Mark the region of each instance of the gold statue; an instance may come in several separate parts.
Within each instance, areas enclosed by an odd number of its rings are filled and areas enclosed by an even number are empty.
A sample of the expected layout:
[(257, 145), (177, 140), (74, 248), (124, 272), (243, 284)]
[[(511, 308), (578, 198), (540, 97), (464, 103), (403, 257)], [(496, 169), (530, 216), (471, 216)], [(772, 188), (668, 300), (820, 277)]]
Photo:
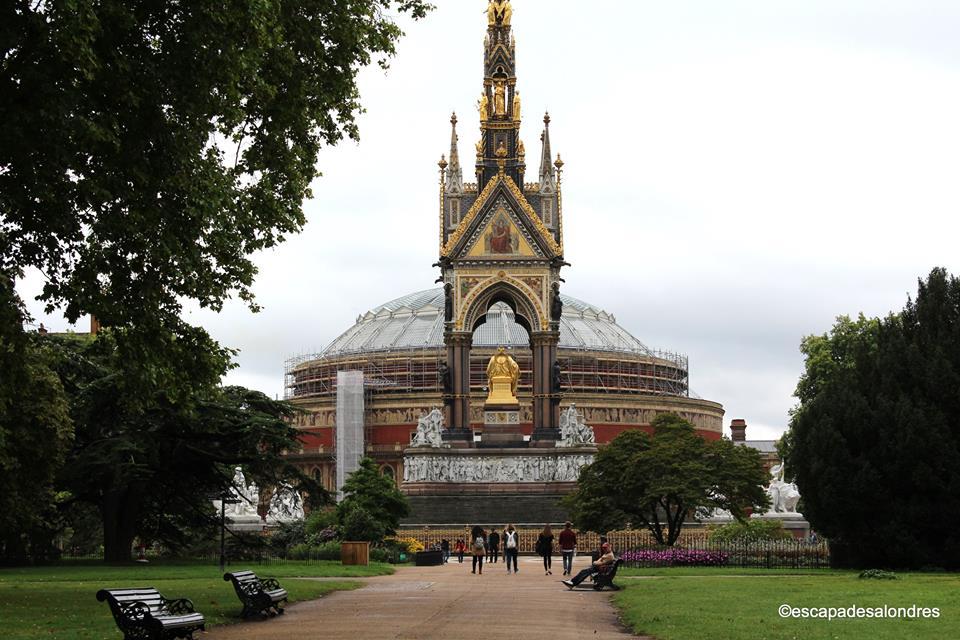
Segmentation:
[(484, 152), (483, 140), (481, 139), (475, 144), (476, 154), (478, 157), (482, 157)]
[(524, 144), (522, 140), (518, 140), (517, 147), (517, 153), (520, 158), (524, 158), (525, 156), (525, 149)]
[(509, 405), (517, 405), (519, 402), (516, 395), (520, 372), (518, 364), (506, 351), (502, 346), (490, 359), (487, 368), (488, 386), (489, 390), (486, 404)]
[(488, 99), (486, 93), (484, 92), (478, 102), (478, 108), (480, 115), (480, 120), (485, 122), (488, 118)]
[(518, 121), (521, 119), (521, 104), (519, 92), (515, 92), (513, 102), (513, 120)]
[(512, 7), (509, 0), (490, 0), (487, 12), (489, 26), (495, 26), (498, 22), (505, 27), (509, 27), (512, 16)]
[(503, 81), (498, 81), (495, 86), (494, 93), (494, 116), (502, 116), (506, 114), (505, 99), (505, 87)]

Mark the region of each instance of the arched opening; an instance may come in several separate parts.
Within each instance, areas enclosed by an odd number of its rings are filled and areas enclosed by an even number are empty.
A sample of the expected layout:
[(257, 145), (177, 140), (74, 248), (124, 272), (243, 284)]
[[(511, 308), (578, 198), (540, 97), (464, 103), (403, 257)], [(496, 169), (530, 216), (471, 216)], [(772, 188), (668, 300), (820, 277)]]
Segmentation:
[(380, 471), (382, 476), (389, 478), (396, 485), (396, 473), (392, 465), (386, 464), (381, 466)]
[(518, 317), (511, 306), (504, 299), (494, 298), (485, 315), (480, 317), (474, 327), (470, 360), (470, 385), (472, 394), (485, 394), (487, 390), (486, 367), (489, 360), (498, 347), (504, 346), (517, 362), (521, 372), (517, 392), (526, 398), (532, 391), (533, 366), (529, 325), (522, 317)]

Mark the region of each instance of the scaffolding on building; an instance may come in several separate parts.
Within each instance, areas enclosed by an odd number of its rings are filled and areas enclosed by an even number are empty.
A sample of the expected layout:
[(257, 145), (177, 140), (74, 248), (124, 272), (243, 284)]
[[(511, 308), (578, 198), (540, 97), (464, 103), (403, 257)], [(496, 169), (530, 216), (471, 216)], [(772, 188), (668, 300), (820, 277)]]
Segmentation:
[[(447, 362), (445, 349), (407, 349), (401, 352), (371, 352), (333, 355), (329, 353), (298, 356), (287, 361), (285, 368), (285, 399), (315, 398), (334, 395), (337, 391), (337, 373), (343, 371), (359, 371), (363, 373), (368, 400), (372, 395), (420, 393), (443, 393), (439, 364)], [(586, 348), (579, 349), (561, 348), (558, 357), (561, 366), (563, 391), (578, 393), (656, 395), (690, 397), (688, 358), (682, 354), (648, 349), (631, 351), (602, 351)], [(493, 349), (484, 347), (472, 349), (470, 368), (471, 390), (479, 395), (486, 387), (486, 366)], [(527, 348), (519, 346), (510, 351), (521, 369), (518, 391), (530, 393), (532, 389), (532, 355)]]
[(364, 375), (362, 371), (339, 371), (337, 375), (336, 408), (336, 489), (338, 501), (342, 498), (342, 488), (349, 475), (358, 469), (360, 460), (364, 454)]

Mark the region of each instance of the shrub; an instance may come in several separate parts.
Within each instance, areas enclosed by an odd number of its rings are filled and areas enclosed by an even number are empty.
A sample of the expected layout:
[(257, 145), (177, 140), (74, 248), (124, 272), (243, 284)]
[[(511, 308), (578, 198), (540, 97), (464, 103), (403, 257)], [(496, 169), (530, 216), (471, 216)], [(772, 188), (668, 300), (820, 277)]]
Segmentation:
[(287, 522), (283, 522), (270, 534), (270, 546), (273, 551), (280, 554), (285, 554), (289, 548), (308, 542), (305, 531), (304, 521), (302, 519)]
[(377, 520), (368, 510), (361, 506), (354, 504), (342, 511), (341, 531), (343, 540), (377, 542), (382, 541), (386, 533), (385, 525)]
[(863, 570), (859, 575), (859, 579), (870, 579), (893, 580), (899, 579), (899, 577), (893, 572), (877, 569)]
[(756, 519), (751, 518), (743, 522), (735, 521), (724, 525), (710, 531), (708, 538), (709, 542), (721, 542), (744, 541), (750, 542), (772, 540), (792, 539), (791, 534), (784, 529), (780, 521)]
[(424, 544), (414, 537), (407, 536), (405, 537), (390, 537), (385, 540), (385, 543), (394, 543), (398, 549), (410, 554), (422, 551), (425, 549)]
[(337, 514), (335, 508), (322, 509), (314, 510), (306, 517), (304, 526), (307, 536), (317, 537), (325, 530), (336, 527), (337, 523)]
[(296, 545), (290, 548), (287, 554), (287, 558), (297, 560), (340, 560), (341, 556), (340, 551), (340, 543), (335, 541), (317, 545), (312, 545), (304, 543)]
[(388, 562), (392, 562), (396, 556), (392, 553), (390, 549), (382, 547), (374, 547), (370, 549), (370, 561), (387, 563)]

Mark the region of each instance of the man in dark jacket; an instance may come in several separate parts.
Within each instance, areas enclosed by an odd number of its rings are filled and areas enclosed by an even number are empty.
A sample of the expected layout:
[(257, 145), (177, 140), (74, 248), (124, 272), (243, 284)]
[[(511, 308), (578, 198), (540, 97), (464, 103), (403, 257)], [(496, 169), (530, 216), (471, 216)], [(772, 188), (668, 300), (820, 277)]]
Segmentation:
[(491, 532), (488, 537), (488, 544), (487, 548), (488, 552), (488, 562), (496, 563), (498, 561), (499, 553), (500, 536), (495, 528), (491, 528)]

